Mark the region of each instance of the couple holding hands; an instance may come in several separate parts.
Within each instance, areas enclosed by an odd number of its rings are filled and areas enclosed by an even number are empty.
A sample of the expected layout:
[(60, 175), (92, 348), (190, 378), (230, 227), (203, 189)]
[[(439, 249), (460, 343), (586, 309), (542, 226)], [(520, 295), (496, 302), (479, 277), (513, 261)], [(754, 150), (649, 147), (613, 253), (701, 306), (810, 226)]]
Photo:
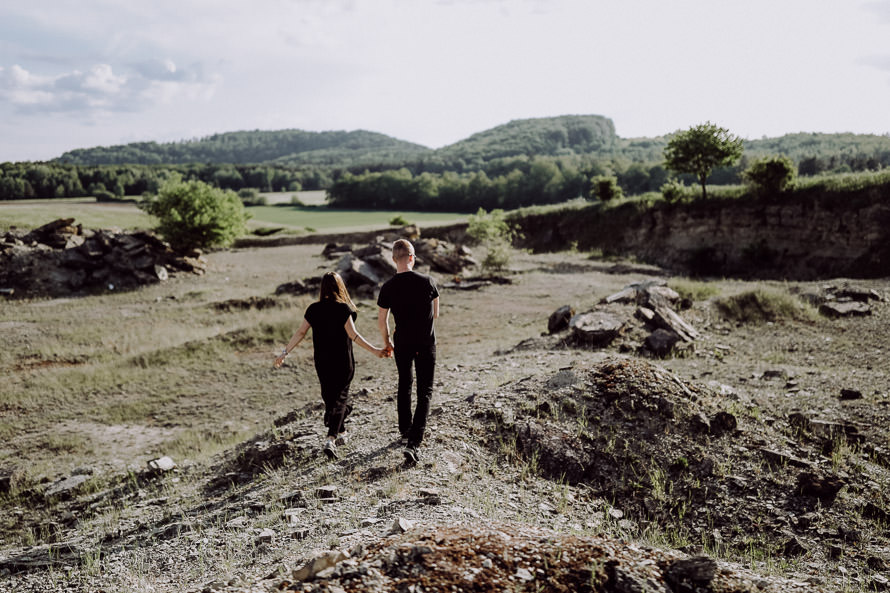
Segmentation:
[[(286, 357), (305, 337), (312, 327), (314, 361), (325, 406), (324, 423), (328, 430), (323, 450), (330, 459), (337, 459), (337, 446), (345, 442), (346, 436), (344, 424), (351, 411), (349, 388), (355, 372), (353, 341), (380, 358), (394, 356), (398, 373), (397, 405), (398, 421), (406, 463), (413, 465), (419, 461), (418, 449), (423, 439), (432, 394), (436, 357), (435, 319), (439, 317), (439, 293), (432, 277), (413, 271), (415, 260), (414, 246), (403, 238), (393, 244), (393, 259), (397, 267), (396, 274), (381, 287), (378, 297), (378, 327), (385, 346), (378, 349), (359, 334), (354, 323), (357, 313), (341, 277), (336, 272), (327, 272), (322, 279), (318, 300), (307, 308), (303, 321), (274, 363), (279, 368)], [(417, 387), (416, 406), (412, 414), (412, 371), (416, 371)], [(389, 320), (391, 312), (397, 329), (391, 339)]]

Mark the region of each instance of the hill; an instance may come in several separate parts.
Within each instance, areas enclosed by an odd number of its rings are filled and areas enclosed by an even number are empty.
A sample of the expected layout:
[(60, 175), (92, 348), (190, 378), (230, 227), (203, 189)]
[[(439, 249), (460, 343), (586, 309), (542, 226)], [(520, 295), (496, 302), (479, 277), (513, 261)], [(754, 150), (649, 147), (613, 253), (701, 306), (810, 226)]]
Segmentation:
[(485, 161), (504, 157), (545, 155), (554, 156), (611, 152), (617, 145), (618, 141), (612, 119), (597, 115), (569, 115), (556, 117), (513, 120), (506, 124), (475, 134), (464, 140), (437, 150), (435, 155), (444, 160), (462, 159), (466, 161), (480, 160)]
[(341, 131), (311, 132), (293, 129), (273, 131), (241, 131), (216, 134), (200, 139), (169, 143), (141, 142), (115, 146), (78, 149), (64, 153), (57, 162), (80, 165), (129, 164), (241, 163), (246, 164), (273, 162), (284, 164), (324, 164), (344, 166), (357, 162), (383, 162), (394, 163), (416, 158), (431, 151), (426, 147), (392, 138), (383, 134), (361, 130), (347, 132)]

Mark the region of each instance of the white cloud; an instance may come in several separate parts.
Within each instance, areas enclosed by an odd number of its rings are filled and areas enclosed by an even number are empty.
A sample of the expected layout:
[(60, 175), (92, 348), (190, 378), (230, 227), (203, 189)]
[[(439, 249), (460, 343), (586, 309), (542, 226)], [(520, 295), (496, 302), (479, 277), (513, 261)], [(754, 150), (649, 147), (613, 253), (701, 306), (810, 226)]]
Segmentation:
[(94, 64), (85, 72), (75, 70), (54, 76), (35, 75), (19, 65), (13, 65), (8, 71), (0, 68), (0, 102), (10, 103), (19, 114), (36, 114), (80, 112), (85, 117), (111, 112), (145, 110), (159, 102), (168, 103), (176, 99), (207, 100), (221, 79), (204, 75), (201, 68), (179, 69), (171, 59), (157, 62), (142, 62), (128, 74), (116, 74), (112, 66), (106, 63)]

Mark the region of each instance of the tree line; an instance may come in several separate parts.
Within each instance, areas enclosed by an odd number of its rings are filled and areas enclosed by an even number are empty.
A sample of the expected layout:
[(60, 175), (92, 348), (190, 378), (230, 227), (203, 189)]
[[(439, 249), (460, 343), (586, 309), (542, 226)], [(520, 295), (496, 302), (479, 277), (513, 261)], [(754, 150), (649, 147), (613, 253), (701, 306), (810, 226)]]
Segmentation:
[(332, 170), (322, 167), (279, 167), (263, 165), (199, 164), (172, 166), (124, 165), (85, 166), (53, 163), (22, 163), (0, 163), (0, 200), (94, 196), (100, 199), (110, 199), (156, 192), (167, 181), (176, 176), (186, 181), (201, 181), (217, 188), (237, 191), (246, 188), (254, 188), (260, 191), (292, 191), (324, 189), (333, 183)]

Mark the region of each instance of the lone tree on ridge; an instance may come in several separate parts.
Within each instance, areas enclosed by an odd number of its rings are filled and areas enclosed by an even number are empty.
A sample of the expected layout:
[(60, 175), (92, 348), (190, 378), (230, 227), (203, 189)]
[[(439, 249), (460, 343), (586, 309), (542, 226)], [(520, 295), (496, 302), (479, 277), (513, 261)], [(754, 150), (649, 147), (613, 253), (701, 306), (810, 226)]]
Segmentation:
[(741, 158), (743, 151), (743, 141), (739, 137), (731, 135), (729, 131), (710, 122), (706, 122), (677, 133), (667, 144), (664, 150), (665, 167), (679, 173), (688, 173), (696, 175), (702, 188), (702, 198), (707, 199), (706, 181), (714, 167), (732, 165)]

